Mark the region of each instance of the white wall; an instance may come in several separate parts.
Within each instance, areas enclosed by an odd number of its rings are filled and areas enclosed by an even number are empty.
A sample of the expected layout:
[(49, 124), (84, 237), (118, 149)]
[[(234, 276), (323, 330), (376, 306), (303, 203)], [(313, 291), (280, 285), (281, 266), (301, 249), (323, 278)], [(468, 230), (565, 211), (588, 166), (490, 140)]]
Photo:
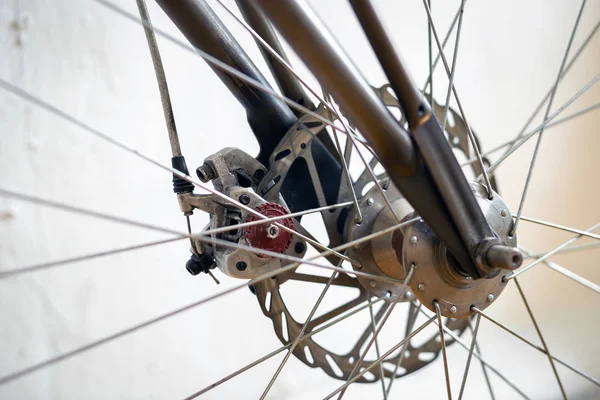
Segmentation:
[[(26, 90), (96, 128), (167, 164), (170, 157), (157, 87), (141, 27), (90, 1), (9, 0), (0, 2), (0, 78)], [(191, 277), (183, 268), (188, 255), (186, 242), (178, 242), (0, 281), (0, 375), (5, 375), (240, 283), (222, 276), (218, 287), (206, 276)], [(89, 352), (0, 387), (0, 399), (147, 399), (182, 398), (280, 346), (249, 290), (242, 290)], [(0, 94), (0, 187), (182, 231), (186, 227), (171, 190), (169, 174), (2, 90)], [(466, 8), (455, 83), (468, 116), (480, 136), (485, 150), (514, 136), (554, 80), (580, 3), (564, 0), (515, 2), (470, 1)], [(600, 220), (598, 175), (598, 112), (546, 131), (523, 214), (579, 228), (587, 228)], [(7, 269), (160, 239), (161, 234), (0, 197), (0, 268)], [(235, 145), (255, 155), (257, 148), (246, 126), (244, 112), (202, 60), (159, 38), (184, 152), (191, 170), (220, 148)], [(598, 295), (540, 265), (521, 279), (551, 351), (597, 378), (600, 374), (598, 339)], [(479, 334), (484, 355), (533, 398), (560, 398), (546, 358), (484, 321)], [(427, 72), (425, 14), (420, 1), (398, 2), (380, 0), (378, 6), (417, 82), (423, 82)], [(315, 8), (373, 84), (384, 83), (383, 76), (345, 0), (313, 1)], [(270, 394), (270, 398), (320, 398), (341, 384), (291, 358)], [(279, 362), (280, 355), (208, 393), (207, 398), (258, 398)], [(438, 361), (419, 373), (395, 383), (394, 392), (416, 399), (444, 398), (442, 363)], [(557, 108), (600, 71), (600, 39), (596, 37), (560, 87), (554, 104)], [(509, 159), (497, 174), (504, 199), (516, 211), (533, 145), (529, 144)], [(538, 344), (539, 340), (513, 285), (489, 312)], [(522, 222), (519, 242), (537, 251), (548, 250), (568, 239), (571, 235)], [(596, 251), (555, 257), (557, 261), (594, 282), (600, 282)], [(571, 398), (598, 398), (598, 389), (560, 366), (559, 371)], [(576, 49), (597, 22), (600, 2), (591, 0), (587, 6), (574, 45)], [(457, 393), (467, 352), (454, 345), (449, 350), (453, 389)], [(440, 32), (444, 32), (459, 2), (432, 1)], [(480, 366), (473, 363), (467, 398), (486, 398)], [(598, 102), (600, 87), (595, 87), (571, 106), (565, 115)], [(224, 16), (258, 65), (264, 67), (249, 36)], [(149, 6), (156, 26), (176, 34), (175, 28), (153, 3)], [(369, 398), (378, 385), (351, 387), (346, 398)], [(497, 398), (516, 398), (513, 391), (493, 377)], [(435, 77), (438, 98), (442, 100), (447, 82), (441, 67)], [(131, 12), (136, 12), (135, 1), (114, 1)], [(196, 215), (193, 226), (199, 230), (207, 218)], [(292, 57), (297, 68), (314, 83), (306, 70)], [(358, 324), (339, 334), (349, 335)]]

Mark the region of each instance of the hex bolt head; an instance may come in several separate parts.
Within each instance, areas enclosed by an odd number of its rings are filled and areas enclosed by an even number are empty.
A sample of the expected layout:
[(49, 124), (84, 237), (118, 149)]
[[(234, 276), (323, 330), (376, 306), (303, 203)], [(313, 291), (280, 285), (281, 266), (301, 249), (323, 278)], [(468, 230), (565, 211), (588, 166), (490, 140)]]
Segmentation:
[(239, 271), (245, 271), (247, 267), (247, 263), (243, 261), (240, 261), (236, 263), (236, 269)]
[(419, 291), (424, 291), (425, 289), (425, 284), (423, 283), (419, 283), (417, 287)]
[(507, 215), (507, 211), (506, 210), (502, 210), (501, 212), (501, 216), (504, 217), (508, 216)]
[(243, 194), (239, 196), (239, 202), (245, 205), (249, 204), (250, 200), (250, 198), (247, 194)]
[(368, 198), (367, 200), (367, 204), (368, 206), (372, 206), (374, 203), (374, 202), (373, 198)]
[(418, 239), (417, 236), (412, 236), (410, 239), (410, 243), (414, 246), (418, 243)]
[(297, 242), (294, 247), (295, 252), (299, 254), (305, 251), (305, 247), (304, 243), (300, 242)]
[(451, 312), (449, 313), (455, 314), (457, 311), (457, 307), (453, 305), (454, 306), (451, 306), (449, 310)]
[(487, 300), (488, 302), (492, 302), (494, 299), (494, 295), (490, 293), (490, 294), (487, 295)]
[(374, 281), (370, 281), (369, 283), (370, 287), (375, 288), (376, 286), (376, 282)]
[(404, 297), (408, 299), (410, 299), (413, 295), (413, 293), (409, 290), (408, 289), (405, 293)]

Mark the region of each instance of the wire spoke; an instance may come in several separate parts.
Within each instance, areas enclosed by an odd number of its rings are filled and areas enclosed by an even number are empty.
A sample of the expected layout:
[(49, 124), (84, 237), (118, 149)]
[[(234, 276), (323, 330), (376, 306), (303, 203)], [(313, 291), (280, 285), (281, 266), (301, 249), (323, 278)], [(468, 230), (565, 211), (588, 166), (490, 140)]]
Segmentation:
[[(443, 41), (442, 42), (442, 49), (444, 49), (457, 22), (462, 8), (462, 3), (454, 16), (450, 26), (447, 31)], [(440, 59), (440, 54), (439, 51), (433, 63), (432, 69), (422, 90), (424, 93), (429, 85), (430, 89), (430, 93), (433, 93), (433, 90), (431, 88), (432, 74), (435, 70), (437, 66)], [(431, 24), (428, 18), (428, 29)], [(430, 40), (430, 38), (427, 39)]]
[(98, 258), (145, 248), (152, 247), (188, 238), (185, 236), (179, 236), (173, 238), (156, 241), (104, 251), (55, 261), (37, 264), (21, 267), (3, 270), (0, 271), (0, 279), (12, 277), (28, 273), (37, 272), (73, 263), (90, 260)]
[[(501, 328), (514, 336), (530, 346), (544, 354), (547, 354), (546, 350), (536, 345), (511, 329), (506, 326), (475, 307), (472, 307), (472, 310), (497, 326)], [(598, 386), (600, 386), (600, 380), (597, 379), (570, 365), (554, 356), (549, 356), (555, 361), (566, 367), (577, 374)]]
[[(48, 103), (5, 81), (0, 78), (0, 86), (14, 94), (37, 105), (92, 134), (116, 146), (141, 158), (158, 167), (171, 173), (175, 176), (179, 177), (195, 186), (207, 191), (216, 196), (226, 201), (234, 206), (250, 213), (263, 220), (267, 218), (259, 212), (222, 193), (203, 184), (197, 180), (166, 164), (160, 162), (142, 153), (136, 149), (88, 125)], [(287, 232), (294, 234), (316, 247), (325, 250), (329, 250), (329, 247), (323, 245), (317, 241), (292, 229), (274, 220), (273, 224)], [(355, 261), (338, 252), (333, 252), (334, 255), (356, 265)]]
[[(289, 343), (270, 353), (241, 368), (214, 383), (191, 395), (185, 398), (185, 400), (190, 400), (195, 398), (222, 384), (259, 364), (289, 348), (292, 346), (292, 342)], [(332, 321), (313, 331), (308, 332), (301, 338), (300, 342), (301, 342), (348, 318), (369, 307), (368, 303), (363, 305)], [(373, 305), (383, 300), (383, 298), (379, 298), (371, 303)]]
[[(517, 230), (518, 225), (520, 221), (532, 176), (532, 175), (539, 151), (544, 132), (544, 128), (542, 128), (537, 136), (537, 140), (531, 160), (522, 194), (517, 213), (510, 235), (514, 235)], [(583, 0), (566, 49), (561, 63), (554, 87), (550, 96), (543, 120), (547, 119), (551, 109), (567, 59), (578, 26), (587, 0)]]
[[(400, 223), (401, 221), (391, 204), (373, 170), (370, 162), (367, 162), (364, 156), (360, 150), (352, 135), (347, 135), (347, 139), (350, 140), (365, 167), (377, 189), (385, 203), (387, 207), (390, 211), (396, 222), (396, 223)], [(329, 99), (331, 104), (335, 111), (339, 116), (339, 120), (342, 124), (346, 131), (354, 133), (353, 129), (344, 121), (338, 108), (334, 103), (332, 98), (329, 94)]]
[[(267, 386), (261, 395), (260, 400), (264, 400), (267, 395), (269, 391), (272, 387), (283, 368), (296, 348), (298, 344), (304, 335), (304, 333), (309, 324), (327, 292), (336, 276), (337, 272), (333, 272), (327, 283), (309, 314), (298, 335), (287, 352), (284, 358), (277, 369)], [(371, 303), (369, 299), (369, 306)]]
[(343, 387), (340, 391), (339, 399), (343, 396), (349, 383), (351, 383), (353, 378), (361, 366), (369, 350), (377, 338), (380, 332), (397, 304), (404, 294), (407, 286), (417, 266), (412, 264), (409, 270), (396, 298), (384, 315), (382, 319), (378, 324), (377, 328), (354, 367), (349, 376), (347, 383), (348, 385)]
[[(544, 260), (544, 264), (550, 268), (561, 274), (590, 289), (597, 293), (600, 293), (600, 285), (597, 284), (582, 277), (562, 266), (552, 261)], [(529, 257), (533, 257), (538, 258), (542, 256), (532, 254), (521, 246), (518, 247)], [(594, 243), (599, 245), (600, 243)]]
[[(589, 33), (584, 41), (563, 71), (561, 77), (560, 75), (560, 80), (562, 80), (586, 47), (589, 43), (597, 31), (600, 27), (600, 22), (598, 22), (590, 33)], [(531, 123), (537, 114), (541, 109), (546, 101), (550, 96), (554, 90), (555, 84), (551, 87), (547, 92), (534, 111), (530, 116), (521, 130), (513, 140), (515, 142), (524, 135), (527, 128)]]
[[(546, 127), (552, 119), (558, 115), (600, 80), (600, 74), (598, 74), (589, 82), (565, 103), (547, 118), (536, 128), (527, 134), (523, 136), (505, 153), (487, 169), (488, 173), (492, 173), (500, 164), (531, 138)], [(483, 177), (480, 175), (475, 179), (479, 180)]]
[[(375, 336), (376, 328), (376, 324), (372, 304), (371, 297), (368, 300), (369, 307), (369, 311), (371, 323), (371, 327), (373, 335)], [(387, 394), (385, 388), (383, 364), (379, 363), (380, 382), (382, 387), (382, 391), (384, 400), (387, 400)], [(381, 357), (380, 351), (379, 342), (378, 338), (375, 338), (374, 344), (375, 344), (376, 355), (377, 359)]]
[[(433, 83), (433, 76), (434, 66), (432, 52), (432, 21), (428, 19), (428, 46), (429, 68), (429, 75), (427, 83), (429, 84), (429, 102), (432, 108), (433, 106), (433, 94), (434, 90)], [(428, 0), (428, 6), (431, 11), (431, 0)], [(451, 25), (450, 31), (452, 30), (454, 25)], [(460, 10), (459, 12), (461, 15), (462, 13)], [(461, 5), (461, 11), (462, 9), (462, 3)], [(439, 53), (438, 58), (439, 60)]]
[[(578, 245), (571, 246), (554, 253), (555, 254), (561, 254), (581, 251), (600, 248), (600, 242), (592, 242), (594, 243), (589, 243)], [(525, 258), (538, 258), (543, 256), (548, 252), (532, 253), (528, 251)]]
[[(521, 297), (529, 315), (533, 323), (537, 333), (540, 340), (551, 365), (553, 371), (556, 378), (556, 380), (564, 399), (566, 400), (567, 396), (554, 362), (545, 340), (542, 334), (539, 326), (534, 316), (529, 304), (519, 283), (515, 277), (515, 283)], [(478, 313), (478, 317), (480, 316)]]
[[(348, 164), (342, 151), (338, 136), (336, 130), (332, 131), (332, 135), (334, 138), (336, 148), (343, 168), (345, 179), (352, 197), (357, 216), (356, 223), (362, 223), (362, 214), (359, 203), (351, 176), (348, 168)], [(343, 120), (341, 115), (336, 108), (332, 107), (333, 112), (337, 115), (339, 120), (343, 125), (346, 131), (350, 132)], [(350, 140), (350, 135), (348, 135), (348, 139), (354, 144), (354, 139)], [(331, 97), (329, 95), (329, 101), (333, 104)], [(328, 98), (324, 94), (323, 99)]]
[[(175, 238), (112, 250), (56, 261), (39, 264), (2, 271), (0, 271), (0, 279), (21, 274), (52, 268), (71, 263), (141, 248), (148, 247), (177, 240), (211, 235), (231, 230), (231, 227), (225, 227), (208, 230), (190, 236), (190, 235), (182, 231), (178, 231), (141, 222), (129, 219), (82, 208), (23, 194), (0, 188), (0, 196), (8, 197), (68, 211), (72, 213), (76, 213), (133, 226), (142, 227), (150, 230), (177, 235)], [(342, 203), (339, 205), (329, 206), (281, 216), (275, 217), (275, 219), (280, 219), (284, 217), (295, 216), (322, 211), (322, 209), (330, 209), (347, 205), (352, 203)], [(254, 225), (257, 223), (268, 223), (267, 219), (236, 225), (237, 228)]]
[(333, 392), (328, 395), (324, 398), (326, 400), (331, 398), (346, 388), (357, 380), (363, 375), (368, 372), (392, 354), (410, 340), (416, 335), (428, 326), (435, 321), (436, 317), (434, 316), (430, 318), (423, 324), (412, 332), (401, 341), (359, 373), (340, 387)]
[(561, 230), (579, 234), (579, 235), (588, 237), (600, 240), (600, 235), (592, 233), (586, 231), (565, 226), (544, 221), (537, 219), (532, 218), (523, 216), (520, 216), (522, 220), (549, 227), (555, 228)]
[[(127, 329), (108, 336), (63, 354), (54, 357), (13, 373), (0, 377), (0, 385), (2, 385), (62, 361), (68, 359), (97, 347), (111, 342), (116, 339), (149, 326), (183, 312), (245, 287), (250, 286), (262, 281), (283, 273), (294, 270), (301, 264), (313, 265), (318, 267), (348, 274), (367, 276), (374, 280), (391, 281), (395, 283), (401, 283), (396, 279), (363, 273), (359, 271), (348, 271), (344, 269), (327, 265), (323, 265), (310, 261), (325, 256), (327, 252), (322, 253), (306, 260), (300, 259), (282, 254), (241, 245), (217, 239), (207, 240), (220, 246), (235, 248), (240, 248), (260, 254), (287, 260), (295, 261), (293, 263), (250, 280), (245, 283), (238, 285), (199, 301), (162, 315)], [(339, 251), (360, 243), (370, 240), (384, 233), (387, 230), (383, 230), (356, 240), (351, 242), (346, 243), (331, 251)], [(418, 222), (419, 218), (415, 218), (402, 224), (396, 225), (397, 229), (410, 223)]]
[[(451, 70), (449, 78), (449, 83), (446, 95), (443, 116), (442, 131), (445, 131), (447, 122), (447, 115), (454, 81), (457, 58), (460, 39), (460, 35), (462, 31), (462, 20), (463, 20), (465, 0), (461, 0), (461, 6), (459, 12), (459, 16), (453, 56)], [(442, 49), (440, 49), (440, 55), (444, 56), (443, 55)]]
[[(449, 86), (451, 89), (457, 104), (459, 111), (467, 129), (468, 137), (479, 162), (485, 182), (485, 184), (489, 199), (493, 199), (493, 194), (491, 182), (489, 178), (487, 168), (482, 159), (478, 144), (473, 133), (470, 125), (467, 119), (456, 89), (452, 81), (452, 73), (449, 67), (436, 31), (435, 27), (432, 22), (432, 30), (436, 43), (437, 44), (444, 67), (448, 76), (451, 81)], [(423, 1), (428, 18), (432, 21), (431, 13), (427, 5), (426, 0)], [(457, 46), (460, 34), (459, 30), (457, 33)], [(461, 4), (461, 11), (464, 6), (464, 0)], [(455, 55), (457, 50), (455, 47)], [(460, 23), (460, 16), (459, 18), (459, 25)], [(462, 10), (460, 14), (462, 15)]]
[[(596, 110), (600, 107), (600, 103), (587, 107), (566, 117), (560, 119), (551, 123), (544, 124), (546, 129), (551, 128), (568, 121), (592, 111)], [(483, 156), (488, 156), (498, 151), (510, 146), (514, 145), (522, 137), (520, 136), (516, 138), (494, 147), (481, 154)], [(477, 157), (472, 157), (461, 164), (460, 166), (463, 167), (478, 161)]]
[[(582, 235), (578, 234), (562, 244), (553, 250), (538, 258), (533, 262), (524, 267), (520, 268), (519, 270), (515, 271), (508, 275), (507, 275), (502, 279), (509, 280), (527, 271), (536, 265), (544, 261), (568, 246), (582, 237)], [(600, 223), (598, 223), (588, 229), (587, 232), (592, 232), (599, 227), (600, 227)]]
[[(441, 318), (441, 311), (438, 302), (434, 300), (434, 306), (436, 310), (436, 314), (440, 336), (440, 340), (443, 358), (444, 369), (446, 385), (448, 400), (452, 400), (451, 388), (450, 384), (449, 373), (448, 361), (447, 357), (444, 330), (444, 325)], [(470, 354), (473, 353), (471, 348)]]
[[(405, 335), (408, 335), (413, 328), (417, 318), (419, 312), (423, 304), (414, 305), (411, 301), (411, 303), (409, 314), (405, 331)], [(395, 381), (397, 376), (397, 372), (404, 359), (407, 346), (411, 343), (408, 340), (401, 349), (399, 358), (394, 368), (394, 371), (391, 377), (386, 391), (386, 395), (389, 396), (393, 382)], [(411, 315), (410, 311), (415, 309)]]
[[(345, 269), (317, 263), (311, 261), (316, 259), (337, 253), (354, 245), (370, 241), (378, 237), (392, 232), (403, 227), (407, 226), (419, 221), (419, 216), (410, 220), (404, 222), (346, 243), (339, 246), (334, 249), (330, 249), (309, 259), (303, 259), (279, 253), (242, 245), (224, 240), (207, 238), (203, 235), (191, 235), (198, 240), (210, 243), (218, 243), (220, 246), (232, 248), (240, 248), (254, 253), (291, 261), (296, 262), (296, 266), (302, 263), (327, 269), (340, 271), (346, 274), (350, 272)], [(0, 188), (0, 195), (2, 195), (66, 210), (73, 212), (85, 214), (119, 222), (125, 222), (131, 225), (146, 227), (154, 230), (178, 235), (185, 238), (190, 237), (184, 233), (131, 220), (84, 209), (30, 196), (17, 193)], [(401, 283), (402, 281), (395, 279), (366, 273), (358, 271), (353, 271), (352, 274), (369, 277), (375, 280), (381, 280), (396, 283)]]
[[(479, 361), (493, 372), (506, 383), (510, 386), (525, 399), (529, 400), (529, 397), (524, 393), (513, 383), (501, 373), (482, 358), (480, 354), (473, 352), (473, 356), (477, 358)], [(446, 334), (453, 338), (456, 343), (457, 343), (466, 350), (469, 351), (470, 349), (452, 330), (443, 325), (443, 328)], [(428, 317), (430, 316), (421, 308), (421, 313)], [(439, 325), (437, 321), (434, 322)], [(474, 308), (473, 311), (477, 311)], [(436, 315), (433, 316), (436, 318)]]
[[(490, 379), (488, 373), (488, 368), (485, 363), (480, 360), (480, 362), (486, 383), (487, 384), (491, 399), (495, 400), (495, 396), (492, 387)], [(481, 355), (482, 353), (480, 349), (478, 341), (476, 339), (475, 344), (475, 348), (477, 352), (477, 353)], [(468, 322), (468, 326), (472, 334), (474, 334), (474, 330), (472, 326), (470, 319)]]
[[(472, 357), (477, 341), (477, 336), (479, 328), (481, 316), (477, 314), (475, 328), (472, 333), (472, 337), (471, 346), (469, 352), (461, 385), (458, 399), (461, 400), (463, 396), (466, 383), (468, 375), (470, 365)], [(489, 384), (489, 379), (488, 382)]]
[[(291, 107), (300, 112), (311, 116), (323, 123), (343, 133), (348, 134), (346, 131), (338, 127), (331, 121), (327, 119), (294, 101), (278, 93), (271, 88), (266, 86), (244, 74), (207, 53), (202, 50), (192, 47), (164, 31), (157, 28), (153, 28), (155, 33), (183, 49), (203, 58), (206, 62), (223, 71), (245, 82), (255, 88), (271, 95), (281, 100)], [(94, 1), (112, 11), (134, 22), (146, 26), (148, 24), (125, 10), (106, 0), (94, 0)]]

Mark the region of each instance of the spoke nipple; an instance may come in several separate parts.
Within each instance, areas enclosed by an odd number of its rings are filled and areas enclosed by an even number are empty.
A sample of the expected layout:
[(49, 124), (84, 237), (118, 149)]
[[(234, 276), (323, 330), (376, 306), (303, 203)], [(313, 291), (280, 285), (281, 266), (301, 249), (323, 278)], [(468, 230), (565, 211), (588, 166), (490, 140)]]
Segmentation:
[(375, 288), (376, 286), (376, 282), (374, 281), (370, 281), (369, 283), (370, 287)]
[(449, 310), (451, 312), (449, 313), (455, 314), (457, 311), (457, 307), (453, 305), (454, 306), (451, 306)]
[(418, 287), (417, 285), (419, 291), (424, 291), (425, 289), (425, 285), (424, 283), (420, 283), (419, 285), (418, 283)]
[(368, 206), (372, 206), (374, 203), (374, 202), (373, 198), (368, 198), (367, 200), (367, 204)]
[(492, 302), (494, 299), (494, 295), (490, 293), (490, 294), (487, 295), (487, 300), (488, 302)]
[(418, 239), (417, 236), (412, 236), (410, 239), (410, 243), (414, 246), (418, 243)]

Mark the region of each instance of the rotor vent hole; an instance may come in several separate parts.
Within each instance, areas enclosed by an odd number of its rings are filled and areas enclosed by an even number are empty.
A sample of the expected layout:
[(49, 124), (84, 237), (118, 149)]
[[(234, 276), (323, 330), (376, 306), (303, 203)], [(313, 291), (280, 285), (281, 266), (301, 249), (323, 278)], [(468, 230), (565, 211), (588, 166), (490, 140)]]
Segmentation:
[(371, 381), (375, 381), (376, 379), (376, 377), (372, 372), (368, 371), (364, 372), (365, 370), (365, 368), (363, 368), (360, 371), (365, 373), (362, 375), (366, 380)]
[(271, 309), (271, 303), (272, 299), (271, 296), (271, 292), (267, 292), (266, 296), (265, 297), (265, 309), (268, 311), (272, 310)]
[(288, 331), (287, 318), (284, 312), (282, 312), (281, 315), (282, 323), (281, 321), (282, 331), (282, 335), (286, 343), (287, 342), (289, 341), (289, 335)]
[(332, 369), (336, 376), (341, 377), (343, 376), (343, 372), (339, 366), (332, 357), (328, 354), (325, 355), (326, 359), (329, 365)]
[(384, 169), (383, 165), (381, 165), (378, 161), (377, 163), (373, 169), (374, 174), (378, 177), (380, 175), (385, 173), (385, 169)]
[(397, 121), (400, 121), (402, 118), (402, 114), (399, 108), (397, 107), (388, 107), (388, 111), (392, 114)]
[(314, 358), (310, 349), (308, 346), (305, 346), (304, 349), (305, 356), (307, 360), (310, 364), (314, 364)]
[(369, 192), (375, 185), (375, 183), (369, 177), (369, 181), (370, 180), (363, 188), (361, 192), (361, 196), (364, 197), (368, 191)]
[(393, 376), (394, 372), (396, 372), (396, 376), (402, 376), (406, 374), (407, 370), (401, 366), (398, 366), (397, 371), (396, 368), (396, 364), (395, 362), (391, 364), (389, 363), (383, 363), (383, 368)]
[(447, 127), (453, 127), (456, 125), (456, 121), (454, 117), (453, 112), (449, 111), (447, 114)]
[(291, 154), (291, 150), (290, 149), (286, 149), (280, 152), (275, 156), (274, 161), (278, 161), (285, 157), (286, 157)]
[(429, 362), (433, 360), (436, 356), (436, 354), (431, 352), (422, 352), (418, 354), (418, 359), (421, 361), (425, 362)]

